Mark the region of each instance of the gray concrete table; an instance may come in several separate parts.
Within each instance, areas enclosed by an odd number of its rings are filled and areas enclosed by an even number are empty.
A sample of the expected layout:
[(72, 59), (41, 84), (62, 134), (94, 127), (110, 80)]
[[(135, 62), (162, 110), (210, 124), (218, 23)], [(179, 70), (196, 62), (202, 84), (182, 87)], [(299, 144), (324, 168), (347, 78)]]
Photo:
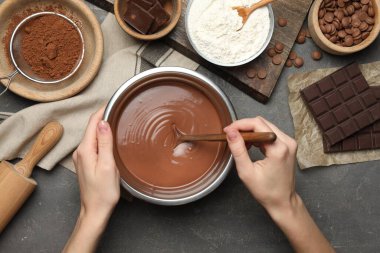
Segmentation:
[[(98, 252), (293, 252), (282, 232), (273, 223), (264, 210), (250, 195), (239, 180), (234, 169), (223, 184), (209, 196), (195, 203), (178, 207), (161, 207), (135, 200), (131, 203), (120, 200), (99, 246)], [(316, 168), (305, 171), (297, 170), (297, 189), (317, 223), (338, 252), (380, 252), (380, 174), (379, 161), (357, 164)], [(75, 174), (59, 166), (49, 173), (37, 168), (32, 175), (40, 185), (22, 209), (0, 236), (0, 252), (58, 252), (62, 249), (74, 226), (79, 210), (79, 191)], [(204, 68), (199, 71), (213, 80), (222, 88), (232, 101), (240, 118), (262, 115), (276, 124), (288, 134), (293, 136), (294, 130), (287, 100), (287, 77), (295, 71), (306, 71), (325, 67), (342, 66), (354, 60), (362, 63), (380, 60), (380, 39), (362, 53), (346, 57), (337, 57), (324, 54), (323, 60), (319, 62), (312, 61), (309, 56), (315, 46), (309, 39), (305, 45), (296, 45), (294, 49), (306, 59), (305, 66), (299, 70), (287, 69), (283, 72), (273, 96), (267, 105), (260, 104)], [(16, 112), (34, 103), (9, 93), (0, 101), (0, 111)], [(104, 19), (106, 12), (90, 5), (100, 20)], [(261, 155), (256, 151), (252, 151), (252, 158), (257, 159)]]

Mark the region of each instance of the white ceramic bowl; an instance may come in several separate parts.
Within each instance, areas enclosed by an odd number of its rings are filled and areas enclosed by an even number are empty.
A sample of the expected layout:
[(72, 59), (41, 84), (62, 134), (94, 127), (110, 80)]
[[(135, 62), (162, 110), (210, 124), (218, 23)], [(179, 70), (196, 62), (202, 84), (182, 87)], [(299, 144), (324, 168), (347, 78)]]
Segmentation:
[(269, 13), (270, 23), (270, 27), (268, 35), (265, 42), (260, 50), (255, 53), (250, 57), (245, 60), (236, 63), (230, 64), (223, 64), (207, 57), (203, 52), (199, 50), (191, 37), (189, 30), (189, 14), (191, 7), (192, 4), (194, 0), (190, 0), (187, 6), (185, 23), (186, 31), (187, 36), (190, 43), (197, 53), (203, 58), (209, 62), (219, 66), (228, 67), (233, 67), (240, 66), (252, 61), (261, 55), (265, 49), (266, 49), (270, 42), (274, 31), (274, 15), (273, 10), (270, 3), (267, 6)]

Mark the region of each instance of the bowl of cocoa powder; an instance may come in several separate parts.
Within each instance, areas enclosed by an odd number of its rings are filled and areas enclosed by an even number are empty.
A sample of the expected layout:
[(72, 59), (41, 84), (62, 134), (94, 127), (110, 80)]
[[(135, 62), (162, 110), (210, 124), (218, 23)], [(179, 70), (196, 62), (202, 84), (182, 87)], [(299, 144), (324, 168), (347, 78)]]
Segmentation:
[(39, 12), (29, 16), (20, 22), (13, 33), (10, 43), (10, 55), (13, 63), (20, 74), (32, 81), (40, 83), (56, 83), (61, 82), (71, 77), (79, 68), (83, 59), (84, 53), (84, 43), (82, 33), (75, 23), (67, 17), (61, 14), (53, 12)]
[(374, 42), (380, 32), (380, 0), (315, 0), (310, 10), (308, 20), (310, 33), (314, 41), (320, 48), (329, 53), (337, 55), (345, 55), (354, 53), (365, 49)]

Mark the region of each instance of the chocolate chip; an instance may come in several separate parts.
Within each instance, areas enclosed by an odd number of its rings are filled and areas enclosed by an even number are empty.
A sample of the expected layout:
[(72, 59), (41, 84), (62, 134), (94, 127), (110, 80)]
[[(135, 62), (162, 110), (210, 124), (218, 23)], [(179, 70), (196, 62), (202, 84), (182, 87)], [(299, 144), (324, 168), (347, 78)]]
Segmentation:
[(345, 7), (345, 1), (343, 0), (338, 0), (337, 2), (338, 6), (342, 8)]
[(278, 54), (279, 55), (274, 56), (272, 59), (272, 63), (276, 65), (280, 65), (281, 64), (283, 59), (282, 60), (282, 56)]
[(375, 16), (375, 12), (373, 8), (371, 7), (370, 6), (368, 10), (368, 14), (370, 17), (374, 17)]
[(327, 12), (324, 17), (324, 20), (329, 23), (331, 23), (332, 22), (334, 18), (334, 14), (331, 12)]
[(364, 40), (359, 37), (358, 39), (354, 39), (353, 43), (354, 41), (354, 45), (358, 45), (359, 44)]
[(351, 15), (355, 13), (355, 7), (352, 5), (347, 6), (346, 8), (348, 15)]
[(290, 53), (288, 58), (292, 60), (295, 60), (297, 57), (297, 53), (296, 52), (292, 50)]
[(352, 27), (358, 28), (359, 27), (361, 23), (360, 19), (353, 19), (352, 22)]
[(288, 22), (287, 19), (283, 18), (279, 18), (278, 21), (278, 25), (281, 27), (285, 27), (286, 26)]
[(280, 42), (276, 42), (275, 47), (275, 49), (276, 53), (281, 54), (283, 52), (284, 48), (284, 44)]
[(265, 79), (267, 76), (267, 72), (264, 68), (260, 68), (258, 71), (257, 75), (259, 79)]
[(302, 36), (298, 36), (297, 39), (297, 43), (300, 44), (304, 44), (306, 40), (306, 37), (301, 35)]
[(332, 36), (331, 36), (329, 40), (333, 43), (336, 43), (338, 40), (338, 36), (334, 36), (336, 35)]
[(355, 37), (359, 36), (361, 33), (360, 29), (358, 28), (353, 28), (352, 31), (353, 31), (352, 36)]
[(320, 51), (316, 50), (312, 52), (311, 55), (312, 59), (317, 61), (321, 59), (322, 57), (322, 53)]
[(318, 16), (320, 19), (323, 18), (326, 12), (326, 10), (324, 9), (320, 9), (318, 13)]
[(361, 7), (360, 3), (356, 2), (353, 2), (352, 4), (355, 8), (356, 10), (361, 9)]
[(362, 22), (359, 27), (360, 31), (366, 31), (367, 30), (369, 26), (366, 22)]
[(304, 62), (303, 58), (299, 57), (297, 57), (294, 61), (294, 66), (298, 68), (301, 68), (303, 66)]
[(347, 36), (347, 32), (346, 34), (345, 30), (340, 30), (338, 33), (338, 37), (342, 39), (346, 36)]
[(368, 38), (370, 34), (370, 32), (364, 32), (361, 36), (362, 39), (364, 40)]
[(269, 57), (273, 57), (277, 54), (274, 48), (270, 48), (269, 50), (268, 48), (267, 54)]
[(365, 21), (367, 19), (368, 15), (366, 12), (362, 11), (361, 10), (358, 14), (359, 20), (361, 21)]
[(350, 35), (349, 35), (345, 37), (344, 40), (344, 46), (349, 47), (353, 45), (353, 37)]
[(369, 17), (368, 16), (365, 20), (365, 22), (369, 25), (374, 25), (375, 22), (373, 18)]
[(256, 77), (257, 73), (257, 71), (253, 68), (251, 68), (247, 70), (246, 74), (248, 78), (252, 79)]

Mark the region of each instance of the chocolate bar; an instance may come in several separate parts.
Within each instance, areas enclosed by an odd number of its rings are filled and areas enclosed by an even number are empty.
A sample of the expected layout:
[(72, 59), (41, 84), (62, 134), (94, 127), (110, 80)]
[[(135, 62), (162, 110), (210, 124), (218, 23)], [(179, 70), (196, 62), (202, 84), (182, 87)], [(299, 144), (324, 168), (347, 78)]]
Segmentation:
[(369, 88), (369, 86), (361, 72), (358, 63), (353, 63), (342, 68), (319, 81), (302, 90), (301, 95), (321, 130), (326, 143), (331, 146), (343, 140), (380, 119), (380, 104), (373, 93)]
[(155, 19), (148, 11), (144, 10), (141, 6), (137, 4), (133, 1), (129, 1), (127, 6), (127, 10), (125, 14), (124, 20), (130, 25), (138, 31), (143, 34), (147, 34), (153, 23)]
[[(331, 146), (327, 143), (325, 139), (323, 140), (324, 150), (325, 153), (345, 152), (350, 151), (370, 150), (375, 149), (380, 149), (380, 119), (378, 121), (371, 125), (363, 129), (351, 136), (341, 142)], [(376, 97), (380, 103), (380, 86), (373, 86), (375, 87), (370, 87), (370, 89)]]

